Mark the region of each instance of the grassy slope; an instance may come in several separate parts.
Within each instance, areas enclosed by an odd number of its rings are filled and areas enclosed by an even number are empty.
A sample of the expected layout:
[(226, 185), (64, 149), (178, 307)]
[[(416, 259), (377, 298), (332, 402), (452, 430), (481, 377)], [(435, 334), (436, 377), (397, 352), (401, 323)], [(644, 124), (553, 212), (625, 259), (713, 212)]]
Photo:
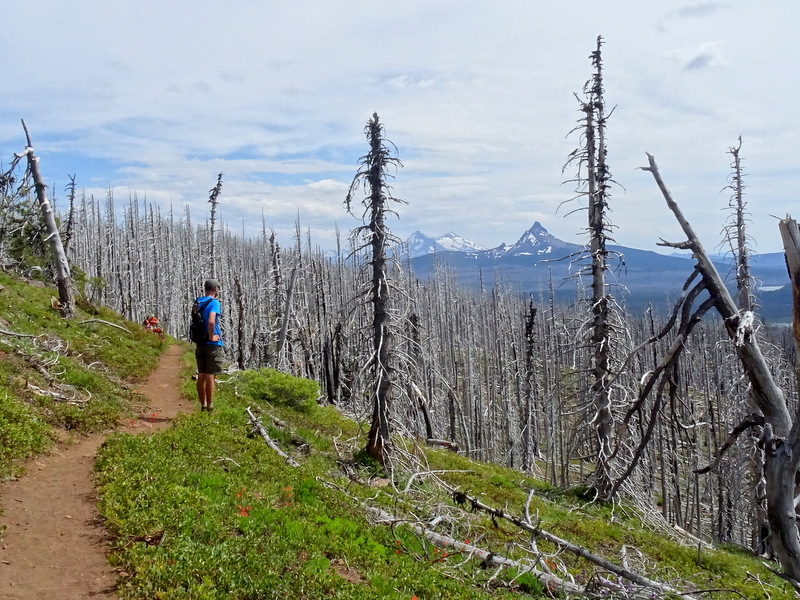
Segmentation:
[[(120, 591), (125, 598), (465, 598), (542, 597), (541, 585), (529, 575), (489, 568), (463, 554), (435, 547), (405, 527), (369, 524), (364, 505), (378, 506), (395, 515), (427, 521), (440, 516), (438, 530), (505, 556), (522, 557), (529, 540), (508, 523), (464, 510), (429, 477), (417, 477), (407, 486), (408, 474), (396, 473), (397, 494), (390, 486), (376, 486), (376, 471), (352, 458), (365, 441), (357, 426), (331, 409), (313, 406), (314, 385), (272, 372), (244, 372), (220, 386), (216, 413), (181, 416), (171, 429), (151, 436), (114, 435), (105, 445), (97, 466), (102, 512), (118, 539), (112, 559), (122, 572)], [(21, 338), (0, 334), (0, 447), (4, 477), (16, 471), (23, 457), (40, 451), (55, 437), (52, 427), (88, 431), (109, 428), (139, 401), (124, 380), (151, 370), (160, 351), (156, 339), (109, 312), (81, 311), (75, 322), (63, 322), (49, 306), (51, 290), (34, 287), (0, 274), (0, 329), (40, 336)], [(684, 589), (732, 589), (739, 593), (713, 593), (713, 598), (791, 598), (789, 588), (746, 552), (688, 549), (643, 527), (633, 512), (583, 501), (504, 468), (477, 463), (451, 453), (416, 448), (400, 439), (404, 465), (417, 465), (491, 505), (520, 516), (529, 489), (536, 490), (530, 508), (543, 528), (618, 563), (625, 547), (631, 568)], [(601, 575), (593, 565), (539, 542), (551, 568), (568, 571), (581, 583)], [(243, 409), (256, 406), (274, 439), (302, 464), (292, 469), (252, 432)], [(81, 400), (92, 398), (79, 406), (39, 395), (31, 385)], [(131, 335), (99, 323), (79, 323), (95, 317), (131, 328)], [(186, 394), (191, 394), (191, 358), (187, 356)], [(268, 413), (286, 422), (287, 428), (274, 427)]]
[[(79, 306), (76, 318), (69, 321), (62, 319), (49, 303), (58, 292), (36, 281), (27, 282), (0, 272), (0, 395), (0, 479), (18, 474), (24, 459), (47, 448), (62, 430), (80, 433), (105, 430), (113, 426), (144, 401), (132, 391), (130, 384), (143, 377), (155, 367), (163, 343), (155, 336), (144, 332), (140, 326), (126, 321), (106, 308), (98, 310), (88, 305)], [(129, 333), (98, 321), (106, 321), (128, 329)]]
[[(307, 383), (269, 371), (237, 373), (219, 387), (218, 412), (181, 417), (170, 431), (147, 438), (119, 435), (105, 446), (98, 468), (104, 514), (119, 537), (115, 560), (127, 575), (122, 586), (124, 598), (421, 598), (543, 597), (541, 586), (529, 575), (489, 568), (461, 553), (435, 547), (400, 524), (393, 527), (370, 524), (363, 506), (378, 506), (392, 514), (425, 522), (442, 516), (437, 530), (505, 556), (524, 558), (528, 539), (510, 524), (460, 507), (428, 477), (415, 477), (406, 490), (407, 476), (396, 474), (396, 488), (375, 485), (375, 471), (351, 458), (365, 442), (356, 425), (333, 410), (302, 401)], [(714, 598), (793, 598), (788, 586), (769, 573), (756, 558), (735, 549), (712, 551), (685, 547), (646, 528), (632, 511), (592, 503), (554, 490), (515, 471), (471, 461), (448, 452), (407, 447), (402, 462), (422, 464), (450, 484), (512, 514), (521, 515), (529, 488), (536, 490), (529, 508), (543, 528), (619, 564), (624, 551), (632, 569), (687, 591), (708, 588), (736, 590), (712, 594)], [(552, 569), (569, 571), (581, 584), (601, 575), (594, 565), (539, 542)], [(244, 412), (247, 406), (257, 407), (273, 438), (302, 464), (293, 469), (252, 432)], [(286, 422), (286, 428), (273, 425), (272, 416)]]

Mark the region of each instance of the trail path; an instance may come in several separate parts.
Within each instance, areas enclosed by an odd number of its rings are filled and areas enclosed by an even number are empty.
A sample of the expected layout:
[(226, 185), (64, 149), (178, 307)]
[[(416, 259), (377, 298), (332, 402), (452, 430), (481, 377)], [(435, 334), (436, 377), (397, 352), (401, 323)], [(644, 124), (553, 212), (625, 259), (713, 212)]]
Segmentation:
[[(5, 512), (0, 518), (0, 525), (7, 528), (0, 536), (0, 600), (30, 600), (115, 599), (116, 572), (106, 561), (110, 538), (102, 523), (96, 507), (97, 498), (92, 479), (93, 466), (96, 452), (106, 435), (93, 435), (81, 438), (74, 444), (60, 444), (49, 454), (29, 463), (26, 475), (0, 487), (0, 498)], [(137, 389), (149, 399), (149, 409), (122, 429), (131, 433), (148, 433), (167, 427), (178, 413), (196, 411), (195, 404), (180, 397), (181, 346), (171, 345), (163, 355), (155, 371)]]

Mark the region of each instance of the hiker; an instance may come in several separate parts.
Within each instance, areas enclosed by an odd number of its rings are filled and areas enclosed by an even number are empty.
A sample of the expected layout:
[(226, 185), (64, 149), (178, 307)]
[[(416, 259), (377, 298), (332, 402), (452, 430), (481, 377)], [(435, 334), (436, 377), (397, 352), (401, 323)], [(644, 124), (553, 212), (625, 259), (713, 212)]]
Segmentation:
[(163, 338), (164, 333), (162, 328), (159, 325), (159, 321), (157, 317), (151, 314), (144, 322), (145, 330), (159, 335)]
[(201, 309), (202, 317), (207, 333), (207, 340), (197, 342), (195, 355), (197, 364), (198, 374), (196, 386), (202, 411), (212, 412), (214, 408), (213, 404), (216, 375), (222, 371), (222, 352), (223, 342), (221, 337), (220, 322), (221, 305), (217, 297), (220, 285), (215, 279), (208, 279), (204, 283), (205, 296), (201, 297), (196, 301)]

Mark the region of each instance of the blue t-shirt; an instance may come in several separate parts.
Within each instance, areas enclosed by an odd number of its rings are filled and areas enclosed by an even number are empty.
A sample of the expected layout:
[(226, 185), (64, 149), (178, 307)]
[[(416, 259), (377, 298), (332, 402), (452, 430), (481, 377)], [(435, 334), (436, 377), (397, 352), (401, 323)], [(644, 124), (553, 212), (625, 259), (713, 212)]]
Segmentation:
[(214, 330), (214, 334), (220, 336), (219, 341), (210, 341), (204, 342), (207, 344), (223, 346), (223, 342), (221, 336), (220, 322), (221, 316), (221, 306), (218, 299), (207, 296), (204, 296), (197, 299), (199, 305), (203, 305), (206, 301), (211, 300), (205, 306), (202, 312), (203, 319), (207, 327), (211, 311), (212, 312), (216, 313), (216, 317)]

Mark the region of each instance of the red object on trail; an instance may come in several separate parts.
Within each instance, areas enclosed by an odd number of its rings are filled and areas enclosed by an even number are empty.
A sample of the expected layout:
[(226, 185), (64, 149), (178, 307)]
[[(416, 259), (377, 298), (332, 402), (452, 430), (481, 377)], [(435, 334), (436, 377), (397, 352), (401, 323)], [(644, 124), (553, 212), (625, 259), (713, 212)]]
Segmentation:
[(150, 316), (145, 320), (144, 325), (146, 330), (163, 336), (164, 334), (163, 330), (158, 326), (158, 318), (154, 316)]

